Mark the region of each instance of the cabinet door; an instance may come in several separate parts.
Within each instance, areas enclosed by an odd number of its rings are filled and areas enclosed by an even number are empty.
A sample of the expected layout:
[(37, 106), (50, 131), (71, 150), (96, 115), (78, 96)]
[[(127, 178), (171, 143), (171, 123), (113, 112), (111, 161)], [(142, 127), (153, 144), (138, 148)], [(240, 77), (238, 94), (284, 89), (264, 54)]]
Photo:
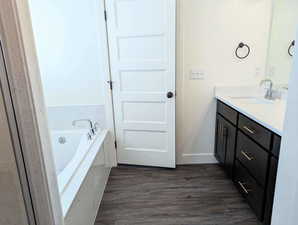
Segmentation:
[(225, 162), (225, 158), (226, 150), (225, 152), (224, 133), (224, 120), (221, 116), (217, 115), (216, 122), (216, 138), (215, 151), (215, 155), (220, 164), (222, 164), (222, 166)]
[(233, 175), (233, 171), (235, 155), (235, 151), (236, 135), (236, 127), (233, 126), (233, 125), (226, 121), (223, 122), (224, 126), (224, 132), (225, 144), (226, 152), (225, 165), (226, 171), (229, 177), (232, 177)]
[(232, 177), (234, 161), (235, 153), (235, 146), (236, 132), (236, 128), (229, 122), (219, 115), (217, 115), (216, 139), (216, 145), (215, 154), (218, 160), (221, 164), (225, 166), (228, 175)]
[(264, 212), (264, 225), (270, 225), (271, 221), (272, 210), (273, 206), (274, 196), (275, 186), (277, 173), (278, 163), (277, 158), (276, 160), (273, 156), (272, 158), (271, 156), (269, 173), (268, 180), (268, 187), (266, 193), (265, 214)]
[(272, 153), (274, 156), (278, 158), (279, 156), (279, 154), (281, 146), (281, 137), (277, 135), (274, 135), (273, 144)]

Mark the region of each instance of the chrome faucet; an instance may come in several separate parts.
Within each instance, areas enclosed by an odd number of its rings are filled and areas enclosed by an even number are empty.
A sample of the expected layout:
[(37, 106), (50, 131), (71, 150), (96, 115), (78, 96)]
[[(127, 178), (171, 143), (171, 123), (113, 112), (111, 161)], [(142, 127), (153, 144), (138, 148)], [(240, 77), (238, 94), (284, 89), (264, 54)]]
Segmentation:
[[(269, 100), (273, 100), (274, 99), (273, 96), (273, 81), (270, 79), (265, 79), (260, 82), (260, 86), (261, 86), (265, 84), (266, 84), (266, 88), (266, 92), (264, 98)], [(269, 83), (269, 86), (267, 86), (268, 85)]]
[(96, 133), (99, 129), (99, 123), (97, 122), (95, 122), (93, 126), (94, 133), (95, 131)]
[(89, 119), (80, 119), (78, 120), (74, 120), (72, 123), (73, 126), (77, 126), (75, 125), (79, 122), (88, 122), (90, 127), (90, 132), (89, 134), (93, 136), (95, 135), (96, 131), (94, 128), (93, 122)]

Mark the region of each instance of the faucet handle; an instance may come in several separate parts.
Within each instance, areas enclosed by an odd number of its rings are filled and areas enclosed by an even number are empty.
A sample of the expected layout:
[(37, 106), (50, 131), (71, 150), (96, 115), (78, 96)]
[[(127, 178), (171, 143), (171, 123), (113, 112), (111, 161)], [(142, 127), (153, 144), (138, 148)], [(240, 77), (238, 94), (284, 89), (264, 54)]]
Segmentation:
[(91, 130), (91, 133), (94, 135), (96, 135), (96, 133), (99, 129), (99, 123), (97, 122), (95, 122)]
[(264, 86), (262, 85), (265, 84), (264, 89), (266, 90), (265, 97), (264, 95), (265, 99), (267, 99), (272, 100), (273, 98), (273, 91), (274, 93), (273, 86), (273, 81), (270, 79), (265, 79), (260, 82), (260, 86)]
[(87, 134), (87, 138), (88, 140), (92, 140), (92, 135), (89, 131)]
[(285, 85), (281, 87), (281, 90), (286, 91), (288, 91), (288, 85)]
[(260, 82), (260, 86), (263, 86), (263, 84), (265, 89), (269, 89), (272, 90), (273, 86), (273, 81), (270, 79), (265, 79)]
[(95, 122), (93, 128), (95, 131), (98, 131), (99, 127), (99, 123), (97, 122)]

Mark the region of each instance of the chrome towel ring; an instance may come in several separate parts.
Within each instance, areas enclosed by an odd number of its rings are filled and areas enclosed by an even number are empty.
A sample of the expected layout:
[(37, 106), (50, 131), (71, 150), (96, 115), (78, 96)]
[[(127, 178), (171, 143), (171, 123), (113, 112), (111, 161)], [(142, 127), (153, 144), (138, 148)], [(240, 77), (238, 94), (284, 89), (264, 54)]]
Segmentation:
[[(251, 50), (249, 46), (246, 44), (242, 42), (241, 41), (235, 51), (235, 53), (236, 57), (240, 59), (244, 59), (248, 57), (249, 55)], [(242, 49), (244, 46), (247, 50), (247, 53), (244, 55), (243, 56), (239, 55), (239, 49)]]
[(288, 54), (292, 57), (293, 56), (292, 49), (294, 48), (295, 44), (295, 40), (293, 40), (290, 45), (288, 49)]

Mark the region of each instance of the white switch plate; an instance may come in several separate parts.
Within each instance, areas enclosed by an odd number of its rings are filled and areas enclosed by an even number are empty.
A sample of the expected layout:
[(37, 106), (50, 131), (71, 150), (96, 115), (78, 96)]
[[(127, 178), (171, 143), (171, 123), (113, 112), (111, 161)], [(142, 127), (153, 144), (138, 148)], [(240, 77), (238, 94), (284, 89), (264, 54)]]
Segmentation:
[(192, 69), (191, 71), (190, 69), (189, 79), (192, 80), (201, 80), (205, 79), (205, 75), (204, 71), (200, 70), (196, 70)]

